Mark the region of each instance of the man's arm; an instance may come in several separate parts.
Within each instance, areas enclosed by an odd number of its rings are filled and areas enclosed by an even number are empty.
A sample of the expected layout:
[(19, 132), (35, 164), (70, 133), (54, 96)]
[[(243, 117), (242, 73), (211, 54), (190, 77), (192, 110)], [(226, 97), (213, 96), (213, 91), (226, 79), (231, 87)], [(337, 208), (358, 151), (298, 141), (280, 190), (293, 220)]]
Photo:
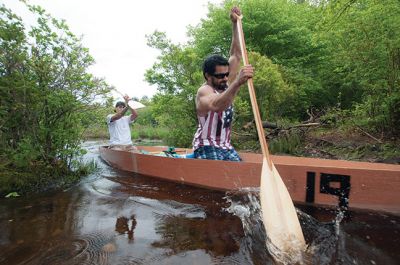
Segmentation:
[(136, 110), (132, 108), (127, 104), (127, 108), (128, 106), (131, 112), (130, 119), (132, 121), (134, 121), (138, 116), (138, 114)]
[(238, 73), (242, 56), (240, 44), (239, 34), (238, 33), (237, 19), (241, 14), (241, 10), (237, 7), (233, 7), (230, 14), (230, 18), (232, 22), (232, 40), (230, 49), (229, 68), (230, 76), (229, 74), (228, 82), (230, 83), (234, 81)]
[(216, 94), (213, 89), (213, 88), (207, 85), (203, 85), (198, 91), (196, 98), (196, 106), (197, 112), (199, 116), (204, 116), (210, 111), (218, 112), (224, 110), (232, 103), (235, 96), (240, 87), (240, 86), (237, 82), (233, 82), (224, 92), (220, 94)]

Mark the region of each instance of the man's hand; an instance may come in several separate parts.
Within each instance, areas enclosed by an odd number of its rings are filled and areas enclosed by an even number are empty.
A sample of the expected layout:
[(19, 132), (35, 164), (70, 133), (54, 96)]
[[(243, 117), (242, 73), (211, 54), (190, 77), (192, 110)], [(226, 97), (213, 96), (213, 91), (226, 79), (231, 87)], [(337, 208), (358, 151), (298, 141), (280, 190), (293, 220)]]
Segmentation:
[(128, 95), (126, 93), (123, 98), (124, 98), (126, 104), (128, 104), (128, 103), (130, 99)]
[(240, 86), (247, 82), (247, 80), (253, 77), (254, 72), (254, 68), (250, 65), (247, 65), (242, 67), (238, 75), (237, 80)]
[(235, 23), (237, 22), (237, 19), (240, 15), (241, 17), (241, 12), (239, 8), (237, 7), (233, 7), (231, 10), (230, 17), (232, 22)]

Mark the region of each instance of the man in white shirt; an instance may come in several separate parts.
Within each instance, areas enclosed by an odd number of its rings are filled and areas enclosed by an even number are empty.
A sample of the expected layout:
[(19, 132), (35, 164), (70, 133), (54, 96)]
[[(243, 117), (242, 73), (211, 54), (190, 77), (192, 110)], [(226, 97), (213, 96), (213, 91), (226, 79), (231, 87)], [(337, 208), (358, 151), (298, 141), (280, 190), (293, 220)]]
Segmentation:
[[(130, 124), (136, 119), (138, 115), (137, 112), (128, 105), (129, 98), (126, 94), (124, 97), (125, 102), (120, 101), (116, 103), (115, 108), (115, 114), (111, 114), (107, 116), (107, 122), (108, 128), (110, 135), (110, 148), (120, 149), (133, 151), (138, 149), (133, 145), (131, 138)], [(125, 117), (125, 113), (130, 109), (131, 115)]]

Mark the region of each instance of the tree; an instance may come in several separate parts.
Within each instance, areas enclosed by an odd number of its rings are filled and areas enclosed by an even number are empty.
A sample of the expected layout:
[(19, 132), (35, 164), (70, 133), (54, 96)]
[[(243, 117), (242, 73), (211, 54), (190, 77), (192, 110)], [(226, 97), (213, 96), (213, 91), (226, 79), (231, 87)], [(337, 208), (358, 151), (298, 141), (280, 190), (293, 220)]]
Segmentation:
[(37, 18), (37, 24), (26, 30), (23, 20), (3, 5), (0, 8), (0, 85), (1, 100), (0, 109), (1, 161), (7, 166), (7, 170), (13, 169), (28, 172), (37, 171), (42, 175), (47, 171), (42, 168), (48, 168), (47, 172), (59, 176), (67, 173), (74, 168), (74, 160), (82, 151), (80, 147), (82, 131), (95, 114), (96, 100), (109, 92), (109, 87), (103, 80), (97, 79), (87, 72), (87, 68), (95, 62), (89, 54), (88, 49), (82, 46), (79, 39), (71, 32), (65, 22), (53, 18), (40, 7), (26, 4), (28, 8)]
[(399, 112), (400, 96), (400, 30), (398, 26), (400, 22), (400, 6), (397, 0), (378, 1), (370, 0), (348, 1), (330, 1), (319, 8), (324, 18), (319, 24), (319, 31), (317, 37), (329, 47), (328, 65), (320, 71), (324, 85), (332, 90), (338, 91), (342, 108), (353, 109), (352, 120), (361, 126), (366, 126), (373, 131), (384, 133), (398, 134), (400, 130), (400, 116)]

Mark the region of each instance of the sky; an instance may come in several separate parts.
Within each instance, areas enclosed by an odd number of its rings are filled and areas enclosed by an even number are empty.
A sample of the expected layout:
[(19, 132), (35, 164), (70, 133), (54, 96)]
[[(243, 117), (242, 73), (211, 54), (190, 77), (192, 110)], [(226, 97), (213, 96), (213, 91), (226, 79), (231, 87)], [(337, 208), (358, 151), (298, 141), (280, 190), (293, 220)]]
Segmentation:
[[(77, 36), (82, 36), (82, 44), (89, 49), (89, 53), (94, 57), (96, 63), (88, 70), (97, 77), (103, 77), (107, 83), (116, 87), (119, 91), (132, 97), (153, 96), (157, 88), (149, 85), (144, 79), (145, 70), (151, 67), (159, 54), (157, 50), (147, 46), (145, 35), (149, 35), (156, 30), (166, 32), (168, 38), (174, 43), (185, 43), (188, 39), (186, 35), (188, 25), (194, 26), (207, 16), (207, 3), (220, 4), (223, 0), (147, 0), (141, 1), (125, 0), (28, 0), (32, 4), (39, 5), (54, 17), (58, 19), (65, 19), (72, 32)], [(6, 7), (11, 9), (29, 23), (29, 13), (24, 5), (16, 0), (1, 0), (0, 4), (4, 3)], [(116, 97), (121, 97), (116, 93), (112, 93)]]

